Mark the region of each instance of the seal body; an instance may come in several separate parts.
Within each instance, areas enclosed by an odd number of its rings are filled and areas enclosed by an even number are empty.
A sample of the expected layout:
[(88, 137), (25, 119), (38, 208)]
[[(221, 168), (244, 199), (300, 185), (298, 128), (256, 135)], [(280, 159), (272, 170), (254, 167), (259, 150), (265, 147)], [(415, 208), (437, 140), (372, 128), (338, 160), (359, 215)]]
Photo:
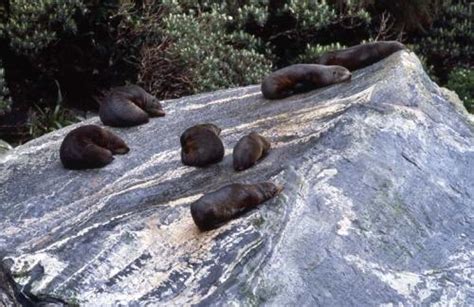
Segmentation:
[(103, 123), (106, 125), (118, 127), (126, 127), (138, 125), (149, 122), (149, 117), (157, 117), (164, 116), (165, 114), (157, 98), (151, 95), (137, 85), (128, 85), (130, 86), (125, 86), (113, 88), (105, 95), (100, 104), (99, 115)]
[(233, 166), (236, 171), (241, 171), (249, 168), (253, 166), (257, 161), (261, 159), (267, 155), (270, 149), (271, 145), (267, 139), (255, 132), (251, 132), (251, 133), (244, 137), (240, 139), (234, 148), (233, 153)]
[(357, 45), (346, 49), (331, 51), (324, 54), (319, 58), (318, 63), (325, 65), (337, 65), (345, 67), (351, 71), (359, 69), (373, 64), (392, 54), (397, 51), (405, 49), (405, 47), (402, 43), (395, 41), (380, 41), (371, 43)]
[(255, 184), (231, 184), (223, 187), (213, 192), (206, 194), (195, 202), (191, 204), (191, 214), (195, 223), (201, 231), (207, 231), (219, 227), (224, 223), (240, 215), (277, 195), (281, 192), (282, 188), (270, 182), (264, 182)]
[(97, 168), (102, 167), (110, 163), (113, 159), (113, 154), (125, 154), (130, 150), (123, 140), (112, 132), (95, 125), (86, 125), (77, 128), (68, 133), (61, 144), (60, 151), (60, 159), (64, 167), (68, 169), (80, 169)]
[(203, 167), (211, 164), (221, 162), (224, 156), (224, 147), (222, 142), (219, 137), (221, 129), (213, 124), (200, 124), (187, 129), (180, 137), (180, 141), (182, 149), (181, 152), (181, 159), (183, 164), (191, 166)]
[(346, 68), (339, 66), (329, 66), (314, 64), (295, 64), (276, 71), (264, 78), (261, 86), (261, 90), (264, 97), (268, 99), (280, 99), (299, 93), (308, 91), (344, 81), (350, 80), (351, 74)]

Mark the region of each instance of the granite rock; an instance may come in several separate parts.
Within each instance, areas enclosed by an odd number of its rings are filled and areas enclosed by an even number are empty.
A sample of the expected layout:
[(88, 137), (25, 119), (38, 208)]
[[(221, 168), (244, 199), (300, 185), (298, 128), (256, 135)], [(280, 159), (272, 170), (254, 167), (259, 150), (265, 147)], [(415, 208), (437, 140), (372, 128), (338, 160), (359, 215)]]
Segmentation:
[[(11, 150), (0, 158), (0, 254), (2, 265), (13, 279), (0, 301), (10, 299), (11, 288), (31, 301), (53, 304), (200, 305), (238, 304), (243, 305), (355, 306), (389, 304), (474, 304), (473, 284), (474, 126), (470, 117), (453, 98), (429, 79), (415, 54), (401, 51), (376, 64), (353, 73), (352, 81), (275, 101), (264, 100), (259, 85), (232, 89), (163, 102), (166, 117), (153, 119), (146, 125), (125, 129), (110, 128), (127, 142), (131, 150), (102, 169), (81, 171), (64, 170), (59, 160), (59, 147), (65, 135), (79, 125), (101, 123), (96, 118), (56, 131)], [(201, 233), (193, 223), (188, 206), (203, 194), (233, 182), (249, 183), (270, 180), (285, 186), (283, 193), (240, 218), (212, 231)], [(179, 136), (188, 126), (211, 121), (221, 127), (226, 154), (222, 162), (206, 168), (187, 167), (180, 163)], [(273, 142), (270, 154), (253, 168), (237, 173), (232, 170), (232, 148), (240, 138), (255, 130)]]

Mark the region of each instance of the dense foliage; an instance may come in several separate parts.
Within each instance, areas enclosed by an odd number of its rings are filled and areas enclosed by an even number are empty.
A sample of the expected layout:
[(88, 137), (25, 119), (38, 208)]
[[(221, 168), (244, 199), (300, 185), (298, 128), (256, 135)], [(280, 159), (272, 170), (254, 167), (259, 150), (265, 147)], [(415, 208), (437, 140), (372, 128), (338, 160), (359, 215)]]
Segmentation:
[(9, 5), (8, 16), (4, 23), (0, 24), (0, 33), (9, 39), (10, 47), (19, 53), (32, 57), (37, 55), (50, 44), (58, 40), (60, 34), (69, 32), (74, 35), (77, 31), (77, 25), (73, 17), (76, 12), (81, 11), (84, 13), (84, 7), (81, 0), (64, 0), (60, 1), (54, 0), (39, 0), (35, 1), (23, 0), (10, 0)]
[(11, 100), (9, 96), (9, 91), (6, 85), (5, 78), (4, 70), (1, 61), (0, 62), (0, 116), (1, 116), (10, 111), (10, 108)]
[(95, 110), (98, 106), (94, 99), (102, 90), (128, 82), (138, 82), (161, 99), (259, 82), (263, 76), (273, 69), (293, 63), (314, 61), (322, 52), (373, 40), (400, 39), (416, 51), (435, 80), (458, 92), (468, 108), (472, 111), (472, 83), (473, 35), (472, 15), (465, 1), (418, 0), (414, 1), (335, 0), (319, 1), (289, 0), (200, 0), (140, 0), (42, 0), (36, 1), (8, 0), (0, 4), (0, 112), (0, 136), (17, 142), (67, 124), (75, 118), (68, 109)]
[(459, 4), (455, 5), (446, 4), (443, 5), (438, 19), (432, 25), (429, 31), (418, 36), (413, 39), (416, 54), (422, 54), (434, 68), (435, 75), (439, 77), (441, 82), (445, 83), (450, 73), (453, 69), (462, 67), (467, 68), (472, 68), (474, 56), (474, 32), (473, 21), (474, 17), (466, 5)]
[[(260, 82), (261, 76), (269, 72), (271, 68), (271, 61), (260, 51), (264, 50), (262, 42), (250, 34), (243, 31), (239, 25), (239, 13), (235, 19), (231, 14), (229, 6), (225, 3), (221, 4), (205, 2), (196, 8), (195, 4), (181, 5), (174, 1), (164, 1), (159, 5), (161, 21), (157, 24), (153, 23), (150, 27), (150, 32), (157, 34), (148, 37), (152, 44), (148, 43), (143, 49), (148, 52), (142, 59), (142, 70), (140, 74), (140, 79), (150, 91), (162, 97), (175, 97), (173, 93), (168, 90), (173, 85), (168, 82), (178, 83), (184, 79), (182, 92), (187, 93), (199, 92)], [(173, 59), (174, 70), (164, 63), (168, 59)], [(160, 41), (162, 49), (158, 49), (153, 45), (153, 41)], [(152, 6), (148, 10), (156, 9)]]
[(466, 108), (469, 112), (474, 113), (474, 69), (467, 69), (461, 68), (453, 70), (449, 75), (448, 82), (446, 85), (448, 88), (455, 91), (463, 101)]

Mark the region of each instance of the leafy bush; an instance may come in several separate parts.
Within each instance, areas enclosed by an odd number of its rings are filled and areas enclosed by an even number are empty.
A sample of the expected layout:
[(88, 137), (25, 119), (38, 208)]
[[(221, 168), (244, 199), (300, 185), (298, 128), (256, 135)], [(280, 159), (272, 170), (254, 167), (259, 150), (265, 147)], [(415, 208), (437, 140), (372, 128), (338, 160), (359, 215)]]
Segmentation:
[[(49, 113), (55, 113), (56, 81), (60, 84), (64, 97), (64, 105), (61, 110), (70, 106), (80, 109), (93, 110), (99, 107), (93, 98), (100, 90), (116, 85), (120, 85), (128, 81), (135, 82), (139, 66), (138, 56), (141, 46), (141, 39), (129, 34), (135, 20), (129, 14), (131, 10), (120, 10), (124, 7), (129, 8), (131, 1), (123, 0), (106, 0), (100, 1), (78, 0), (42, 0), (38, 1), (10, 0), (0, 4), (0, 57), (3, 61), (14, 111), (2, 122), (2, 136), (9, 139), (14, 138), (21, 142), (28, 138), (23, 135), (16, 137), (18, 130), (43, 131), (39, 129), (29, 129), (31, 123)], [(42, 116), (39, 109), (46, 112)], [(25, 118), (28, 113), (30, 118)]]
[[(271, 63), (264, 55), (258, 52), (261, 42), (253, 36), (239, 29), (230, 30), (237, 25), (233, 17), (227, 14), (228, 5), (207, 2), (188, 8), (186, 1), (180, 5), (174, 1), (170, 1), (166, 6), (167, 12), (162, 15), (162, 21), (155, 30), (160, 36), (162, 44), (158, 48), (148, 45), (145, 50), (143, 68), (139, 78), (155, 93), (158, 88), (149, 85), (158, 83), (155, 78), (159, 79), (159, 83), (166, 89), (171, 87), (170, 83), (180, 82), (184, 83), (181, 92), (199, 92), (250, 84), (259, 82), (262, 76), (270, 71)], [(170, 79), (166, 80), (158, 75), (174, 76)], [(173, 63), (175, 68), (170, 67), (167, 63)]]
[(283, 6), (283, 11), (289, 12), (297, 21), (296, 28), (303, 31), (306, 30), (313, 30), (316, 28), (321, 28), (329, 26), (337, 17), (335, 9), (325, 2), (313, 1), (290, 0)]
[(415, 52), (426, 57), (428, 64), (434, 66), (435, 74), (440, 78), (441, 82), (446, 82), (449, 74), (455, 67), (471, 67), (474, 56), (474, 43), (473, 18), (472, 14), (469, 10), (469, 6), (460, 4), (455, 5), (451, 4), (447, 1), (442, 7), (438, 18), (433, 24), (430, 30), (423, 35), (414, 40)]
[(36, 111), (31, 111), (29, 118), (29, 133), (32, 138), (36, 138), (42, 135), (64, 127), (69, 125), (78, 121), (78, 118), (75, 116), (68, 110), (64, 108), (58, 103), (54, 108), (49, 107), (41, 108), (36, 105)]
[(474, 70), (472, 69), (459, 68), (454, 70), (449, 74), (448, 81), (446, 87), (456, 92), (464, 103), (465, 107), (469, 112), (474, 113)]
[(38, 137), (42, 135), (64, 127), (80, 120), (81, 118), (77, 117), (70, 111), (62, 106), (63, 100), (61, 91), (58, 82), (56, 82), (57, 88), (57, 97), (56, 104), (54, 108), (48, 106), (41, 108), (37, 105), (35, 105), (35, 110), (30, 110), (29, 123), (28, 122), (29, 130), (29, 134), (34, 138)]
[(85, 13), (85, 8), (81, 0), (39, 0), (35, 1), (23, 0), (9, 0), (9, 8), (8, 17), (5, 23), (0, 24), (0, 33), (9, 38), (10, 42), (10, 47), (19, 54), (23, 54), (31, 56), (35, 55), (45, 48), (52, 42), (56, 40), (61, 33), (66, 32), (76, 33), (77, 29), (77, 25), (73, 17), (78, 12)]
[(313, 63), (323, 54), (327, 52), (339, 49), (347, 48), (348, 47), (344, 46), (337, 42), (332, 44), (326, 45), (318, 45), (320, 44), (312, 45), (308, 44), (305, 49), (303, 53), (299, 55), (295, 62), (296, 63)]
[[(409, 33), (420, 31), (424, 31), (428, 27), (429, 27), (437, 15), (441, 4), (451, 2), (451, 0), (400, 0), (396, 1), (390, 0), (356, 0), (355, 3), (369, 10), (372, 16), (381, 16), (383, 12), (392, 19), (394, 31), (398, 32), (403, 31)], [(350, 2), (345, 0), (334, 0), (337, 2)]]
[(6, 113), (10, 111), (11, 99), (9, 96), (9, 91), (5, 81), (4, 70), (1, 61), (0, 62), (0, 116), (2, 116)]

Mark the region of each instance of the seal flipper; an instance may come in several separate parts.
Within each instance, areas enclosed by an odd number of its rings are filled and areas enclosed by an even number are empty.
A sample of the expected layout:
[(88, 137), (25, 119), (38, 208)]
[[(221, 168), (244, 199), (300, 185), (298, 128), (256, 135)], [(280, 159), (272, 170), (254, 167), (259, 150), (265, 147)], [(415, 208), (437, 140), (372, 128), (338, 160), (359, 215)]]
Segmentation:
[(108, 164), (114, 160), (114, 158), (111, 151), (107, 149), (97, 146), (96, 144), (90, 143), (85, 147), (83, 155), (83, 160), (85, 168), (99, 168), (104, 166)]
[(119, 137), (110, 131), (104, 129), (105, 134), (107, 135), (107, 139), (108, 141), (106, 145), (107, 146), (103, 146), (108, 149), (114, 154), (125, 154), (129, 152), (130, 150), (129, 148), (123, 140)]
[(146, 110), (148, 114), (152, 117), (162, 117), (166, 115), (165, 111), (157, 107), (153, 107), (155, 108), (147, 108)]

